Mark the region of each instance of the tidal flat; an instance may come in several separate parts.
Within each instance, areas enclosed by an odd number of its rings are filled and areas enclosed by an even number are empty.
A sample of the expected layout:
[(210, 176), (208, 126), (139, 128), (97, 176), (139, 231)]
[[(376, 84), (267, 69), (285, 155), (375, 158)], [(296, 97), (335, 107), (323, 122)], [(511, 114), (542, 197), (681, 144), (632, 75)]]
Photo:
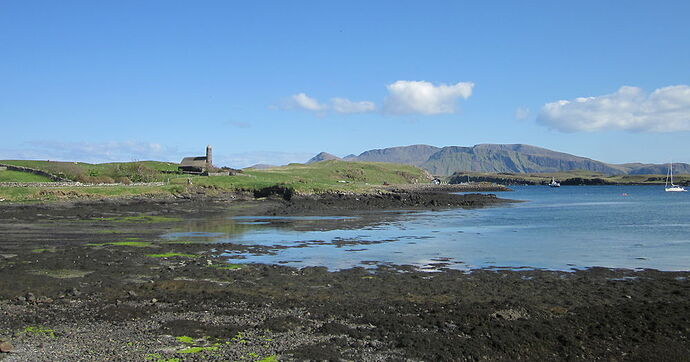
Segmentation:
[[(500, 205), (506, 201), (487, 195), (417, 194), (413, 192), (394, 195), (331, 194), (286, 200), (278, 198), (258, 200), (238, 194), (223, 199), (99, 201), (33, 205), (4, 205), (0, 213), (0, 339), (12, 345), (11, 352), (0, 354), (2, 360), (143, 360), (162, 361), (191, 360), (424, 360), (684, 360), (690, 353), (690, 295), (689, 272), (598, 268), (569, 271), (481, 269), (466, 271), (439, 267), (432, 273), (414, 266), (379, 263), (333, 271), (321, 266), (299, 268), (276, 264), (246, 263), (234, 256), (275, 254), (276, 246), (227, 243), (200, 238), (170, 240), (161, 236), (187, 230), (188, 224), (221, 216), (332, 215), (357, 216), (358, 224), (376, 223), (375, 210), (389, 210), (384, 217), (395, 218), (398, 210), (438, 210), (457, 207), (470, 208)], [(345, 246), (355, 250), (367, 246), (354, 244)]]

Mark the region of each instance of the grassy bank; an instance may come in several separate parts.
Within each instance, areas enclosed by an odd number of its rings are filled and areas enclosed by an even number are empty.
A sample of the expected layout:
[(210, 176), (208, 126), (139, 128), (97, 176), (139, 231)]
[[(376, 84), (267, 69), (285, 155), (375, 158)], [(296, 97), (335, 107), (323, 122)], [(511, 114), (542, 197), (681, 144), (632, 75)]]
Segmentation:
[(81, 182), (105, 183), (120, 182), (145, 182), (168, 181), (169, 175), (161, 171), (177, 171), (178, 164), (174, 163), (153, 161), (146, 161), (113, 163), (93, 164), (77, 162), (45, 161), (41, 160), (0, 160), (0, 164), (25, 167), (43, 171), (50, 174), (63, 178)]
[[(77, 187), (0, 187), (0, 200), (21, 202), (32, 201), (45, 201), (67, 199), (82, 199), (138, 196), (153, 197), (203, 193), (211, 195), (230, 191), (256, 191), (273, 187), (277, 187), (305, 194), (332, 191), (342, 191), (363, 192), (385, 184), (398, 184), (425, 183), (429, 182), (428, 175), (422, 170), (412, 166), (382, 163), (331, 161), (309, 164), (291, 164), (287, 166), (263, 170), (250, 170), (231, 176), (194, 176), (163, 173), (159, 171), (169, 170), (173, 166), (163, 163), (150, 162), (142, 163), (148, 168), (157, 170), (153, 180), (166, 180), (168, 184), (161, 186), (129, 186), (125, 185)], [(47, 172), (54, 169), (55, 163), (44, 161), (0, 161), (43, 170)], [(111, 170), (116, 164), (93, 165), (76, 163), (74, 167), (83, 167), (82, 171), (87, 170)]]
[(0, 182), (51, 182), (52, 180), (47, 177), (24, 172), (5, 170), (0, 171)]

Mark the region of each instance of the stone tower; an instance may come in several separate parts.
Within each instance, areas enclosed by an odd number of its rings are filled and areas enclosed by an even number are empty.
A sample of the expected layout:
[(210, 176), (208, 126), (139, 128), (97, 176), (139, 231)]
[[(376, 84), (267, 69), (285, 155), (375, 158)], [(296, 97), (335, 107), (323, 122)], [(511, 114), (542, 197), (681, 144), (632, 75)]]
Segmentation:
[(206, 159), (207, 167), (212, 167), (212, 149), (211, 145), (207, 145), (206, 150)]

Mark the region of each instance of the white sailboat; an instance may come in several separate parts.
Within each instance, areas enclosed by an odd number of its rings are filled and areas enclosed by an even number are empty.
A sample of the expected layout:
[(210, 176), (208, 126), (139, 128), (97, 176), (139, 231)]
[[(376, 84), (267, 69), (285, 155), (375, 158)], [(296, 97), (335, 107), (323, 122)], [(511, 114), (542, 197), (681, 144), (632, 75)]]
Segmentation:
[[(685, 188), (681, 186), (675, 185), (673, 183), (673, 163), (671, 163), (667, 175), (665, 187), (665, 191), (668, 192), (686, 192)], [(669, 175), (670, 177), (670, 187), (669, 184)]]
[(552, 177), (552, 180), (550, 184), (549, 182), (549, 186), (552, 187), (559, 187), (561, 186), (560, 183), (559, 183), (554, 180), (556, 179)]

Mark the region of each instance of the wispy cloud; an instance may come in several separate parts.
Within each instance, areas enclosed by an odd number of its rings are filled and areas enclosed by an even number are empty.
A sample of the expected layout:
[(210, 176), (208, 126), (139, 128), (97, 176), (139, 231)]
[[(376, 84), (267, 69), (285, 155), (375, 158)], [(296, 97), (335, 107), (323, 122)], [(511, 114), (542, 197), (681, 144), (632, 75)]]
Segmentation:
[(529, 108), (525, 107), (518, 107), (515, 112), (515, 116), (514, 114), (515, 119), (521, 121), (525, 120), (529, 118), (531, 114), (531, 110)]
[(385, 112), (392, 114), (417, 114), (430, 115), (448, 113), (455, 113), (457, 105), (458, 99), (466, 99), (471, 96), (474, 84), (470, 82), (460, 82), (453, 85), (449, 85), (443, 84), (437, 85), (424, 81), (409, 81), (399, 80), (387, 86), (389, 94), (385, 101)]
[(363, 113), (375, 111), (376, 106), (373, 102), (367, 101), (353, 101), (346, 98), (342, 98), (336, 97), (331, 99), (329, 104), (320, 102), (304, 93), (299, 93), (291, 96), (279, 106), (273, 106), (274, 109), (303, 110), (313, 112), (319, 115), (322, 115), (329, 111), (341, 114)]
[(87, 142), (32, 141), (24, 142), (25, 147), (17, 149), (0, 149), (0, 159), (34, 159), (64, 161), (99, 162), (131, 161), (144, 160), (179, 161), (181, 155), (176, 147), (169, 147), (158, 143), (129, 141)]
[(246, 128), (251, 128), (251, 124), (247, 122), (235, 121), (230, 121), (226, 123), (229, 125), (237, 128), (248, 129)]
[(545, 104), (541, 109), (537, 119), (540, 124), (565, 132), (587, 131), (622, 130), (641, 132), (659, 132), (690, 131), (690, 86), (684, 85), (678, 85), (656, 89), (650, 94), (645, 93), (641, 88), (628, 86), (624, 86), (614, 93), (595, 97), (583, 97), (572, 100), (562, 100)]
[(376, 110), (376, 106), (373, 102), (369, 101), (360, 101), (356, 102), (345, 98), (332, 98), (331, 100), (332, 108), (335, 112), (343, 114), (358, 113), (363, 113), (372, 112)]
[(327, 110), (328, 106), (320, 103), (315, 99), (308, 96), (304, 93), (299, 93), (292, 96), (291, 97), (292, 104), (295, 108), (302, 109), (310, 111), (318, 112)]

